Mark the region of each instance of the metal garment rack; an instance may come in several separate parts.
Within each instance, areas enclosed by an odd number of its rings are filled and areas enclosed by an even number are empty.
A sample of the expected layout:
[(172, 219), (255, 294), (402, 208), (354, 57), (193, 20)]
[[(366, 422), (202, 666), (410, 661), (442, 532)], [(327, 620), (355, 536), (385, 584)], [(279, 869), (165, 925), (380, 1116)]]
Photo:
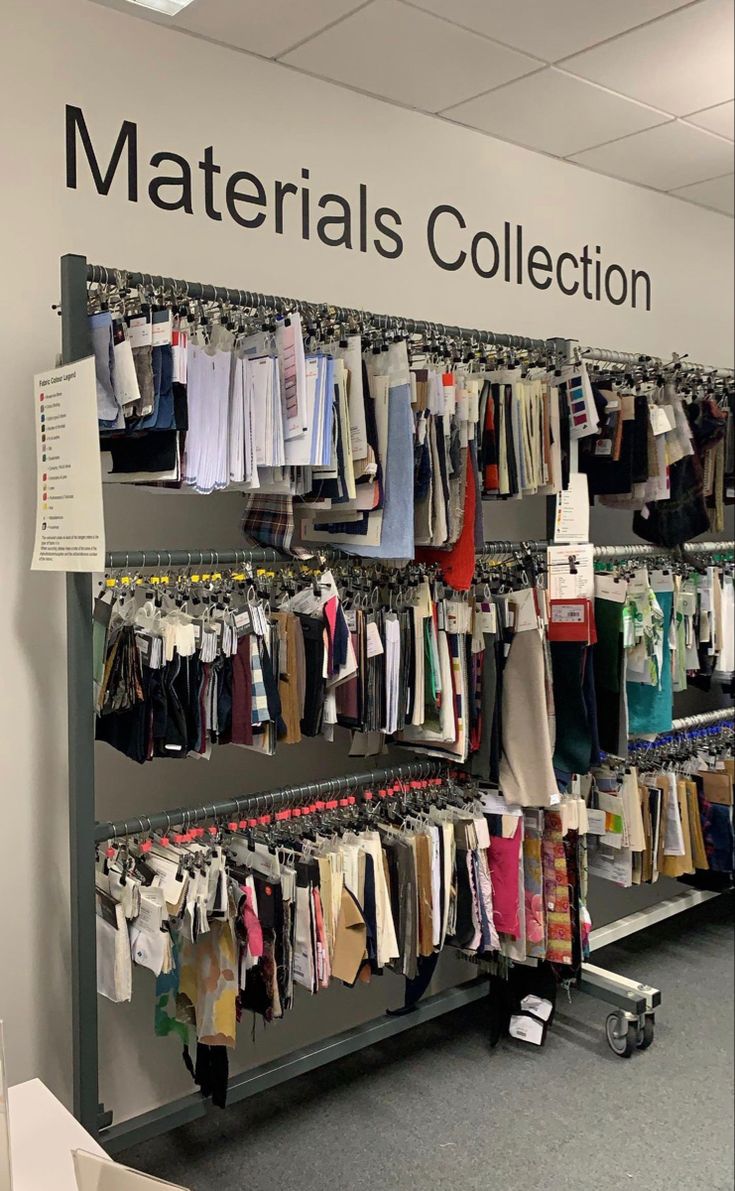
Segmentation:
[[(101, 833), (116, 825), (96, 822), (92, 628), (93, 576), (88, 573), (67, 573), (68, 746), (73, 1024), (73, 1102), (76, 1119), (114, 1151), (202, 1115), (208, 1106), (198, 1093), (114, 1126), (98, 1100), (98, 1019), (96, 962), (95, 847)], [(311, 315), (321, 313), (336, 321), (370, 323), (378, 329), (446, 336), (513, 349), (554, 352), (559, 360), (570, 359), (570, 341), (563, 339), (536, 339), (303, 302), (92, 265), (81, 255), (67, 255), (61, 258), (62, 361), (68, 364), (93, 354), (87, 314), (87, 286), (89, 282), (174, 290), (182, 301), (190, 298), (284, 311), (302, 308)], [(234, 1078), (230, 1083), (230, 1100), (241, 1099), (486, 995), (487, 981), (484, 977), (422, 1001), (410, 1016), (381, 1018)], [(225, 565), (282, 559), (273, 549), (229, 550), (188, 550), (112, 552), (107, 558), (108, 567), (156, 565)], [(547, 543), (502, 543), (486, 543), (487, 549), (545, 549)], [(245, 809), (246, 796), (233, 805)]]
[[(73, 1026), (73, 1103), (75, 1115), (91, 1134), (104, 1137), (106, 1145), (127, 1144), (202, 1114), (204, 1102), (197, 1094), (184, 1105), (167, 1106), (111, 1129), (110, 1116), (98, 1103), (98, 1017), (96, 967), (95, 845), (98, 839), (95, 791), (92, 619), (93, 577), (88, 573), (67, 573), (68, 746)], [(347, 309), (93, 265), (82, 256), (70, 254), (61, 257), (62, 362), (68, 364), (93, 354), (87, 312), (88, 282), (173, 291), (182, 301), (188, 298), (282, 311), (302, 308), (311, 316), (323, 315), (338, 321), (369, 323), (378, 329), (446, 336), (520, 350), (566, 352), (566, 340), (544, 340)], [(485, 994), (485, 979), (428, 999), (406, 1018), (384, 1018), (333, 1040), (281, 1064), (280, 1073), (261, 1073), (260, 1083), (252, 1071), (231, 1086), (231, 1098), (247, 1095), (299, 1072), (320, 1065), (327, 1053), (332, 1057), (349, 1053)], [(281, 557), (274, 550), (115, 551), (106, 557), (109, 567), (159, 565), (166, 559), (168, 565), (225, 565), (260, 561), (277, 562)]]

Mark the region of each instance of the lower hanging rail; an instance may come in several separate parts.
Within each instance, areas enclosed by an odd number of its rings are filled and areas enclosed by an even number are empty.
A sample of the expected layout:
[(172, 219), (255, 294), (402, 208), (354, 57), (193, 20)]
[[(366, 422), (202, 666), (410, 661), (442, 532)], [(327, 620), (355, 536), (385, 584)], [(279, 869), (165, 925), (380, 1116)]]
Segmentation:
[[(421, 1000), (410, 1013), (403, 1016), (383, 1015), (233, 1076), (228, 1083), (228, 1104), (237, 1103), (476, 1001), (488, 995), (489, 977), (484, 974), (470, 981)], [(616, 1054), (627, 1058), (637, 1049), (646, 1049), (653, 1042), (654, 1014), (661, 1001), (660, 990), (585, 961), (577, 985), (578, 990), (614, 1006), (616, 1011), (608, 1016), (606, 1027), (608, 1043)], [(196, 1091), (117, 1124), (110, 1124), (110, 1114), (100, 1115), (99, 1140), (111, 1155), (205, 1116), (212, 1103)], [(594, 951), (719, 895), (710, 891), (690, 890), (591, 931), (590, 950)]]
[[(413, 1028), (487, 996), (489, 984), (487, 976), (481, 976), (468, 982), (426, 998), (418, 1003), (410, 1013), (400, 1016), (382, 1016), (284, 1055), (232, 1077), (228, 1085), (228, 1104), (234, 1104)], [(111, 1155), (205, 1116), (212, 1103), (197, 1092), (168, 1103), (145, 1113), (100, 1130), (99, 1141)]]

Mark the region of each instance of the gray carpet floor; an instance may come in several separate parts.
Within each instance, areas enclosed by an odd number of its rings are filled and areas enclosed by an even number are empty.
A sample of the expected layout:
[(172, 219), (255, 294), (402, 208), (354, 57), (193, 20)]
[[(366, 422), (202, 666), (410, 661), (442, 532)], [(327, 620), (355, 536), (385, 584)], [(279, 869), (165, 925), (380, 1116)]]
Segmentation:
[(490, 1052), (483, 1003), (477, 1003), (272, 1091), (129, 1151), (119, 1160), (195, 1191), (254, 1191), (409, 1188), (485, 1191), (490, 1188), (530, 1191), (621, 1191), (733, 1191), (733, 901), (724, 897), (595, 954), (595, 963), (657, 986), (663, 995), (653, 1047), (626, 1060), (613, 1056), (604, 1040), (605, 1005), (581, 994), (560, 998), (555, 1020), (543, 1049), (508, 1040)]

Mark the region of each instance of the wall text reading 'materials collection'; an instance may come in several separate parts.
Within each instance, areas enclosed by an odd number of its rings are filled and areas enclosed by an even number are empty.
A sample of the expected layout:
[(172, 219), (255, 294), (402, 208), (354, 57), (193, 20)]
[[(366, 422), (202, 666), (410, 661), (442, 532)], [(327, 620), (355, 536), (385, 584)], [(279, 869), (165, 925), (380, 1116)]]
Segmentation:
[[(263, 179), (248, 169), (224, 170), (212, 145), (194, 162), (171, 150), (156, 151), (145, 164), (140, 161), (137, 123), (124, 119), (113, 144), (94, 145), (82, 108), (66, 105), (66, 187), (77, 189), (81, 170), (87, 168), (98, 194), (107, 196), (115, 182), (134, 204), (143, 196), (163, 211), (201, 212), (214, 223), (230, 220), (244, 229), (270, 228), (275, 234), (317, 240), (328, 247), (370, 253), (392, 260), (401, 257), (407, 232), (400, 212), (392, 206), (376, 205), (364, 182), (352, 187), (352, 197), (315, 187), (308, 167), (300, 168), (298, 179)], [(431, 259), (443, 271), (471, 270), (481, 278), (545, 290), (553, 289), (564, 295), (651, 311), (652, 283), (648, 271), (607, 261), (601, 245), (588, 243), (574, 250), (555, 251), (533, 241), (521, 224), (505, 220), (501, 228), (473, 230), (457, 206), (444, 202), (429, 210), (422, 230)]]

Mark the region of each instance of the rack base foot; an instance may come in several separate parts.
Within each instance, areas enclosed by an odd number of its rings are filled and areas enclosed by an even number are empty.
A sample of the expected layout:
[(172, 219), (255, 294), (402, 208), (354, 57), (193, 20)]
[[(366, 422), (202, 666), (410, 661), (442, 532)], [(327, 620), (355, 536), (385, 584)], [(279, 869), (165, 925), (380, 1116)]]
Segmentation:
[(655, 1009), (662, 1003), (660, 990), (591, 964), (584, 963), (577, 985), (579, 991), (602, 1000), (616, 1007), (614, 1012), (608, 1015), (605, 1025), (606, 1038), (612, 1052), (620, 1057), (629, 1057), (637, 1050), (646, 1050), (654, 1041)]

